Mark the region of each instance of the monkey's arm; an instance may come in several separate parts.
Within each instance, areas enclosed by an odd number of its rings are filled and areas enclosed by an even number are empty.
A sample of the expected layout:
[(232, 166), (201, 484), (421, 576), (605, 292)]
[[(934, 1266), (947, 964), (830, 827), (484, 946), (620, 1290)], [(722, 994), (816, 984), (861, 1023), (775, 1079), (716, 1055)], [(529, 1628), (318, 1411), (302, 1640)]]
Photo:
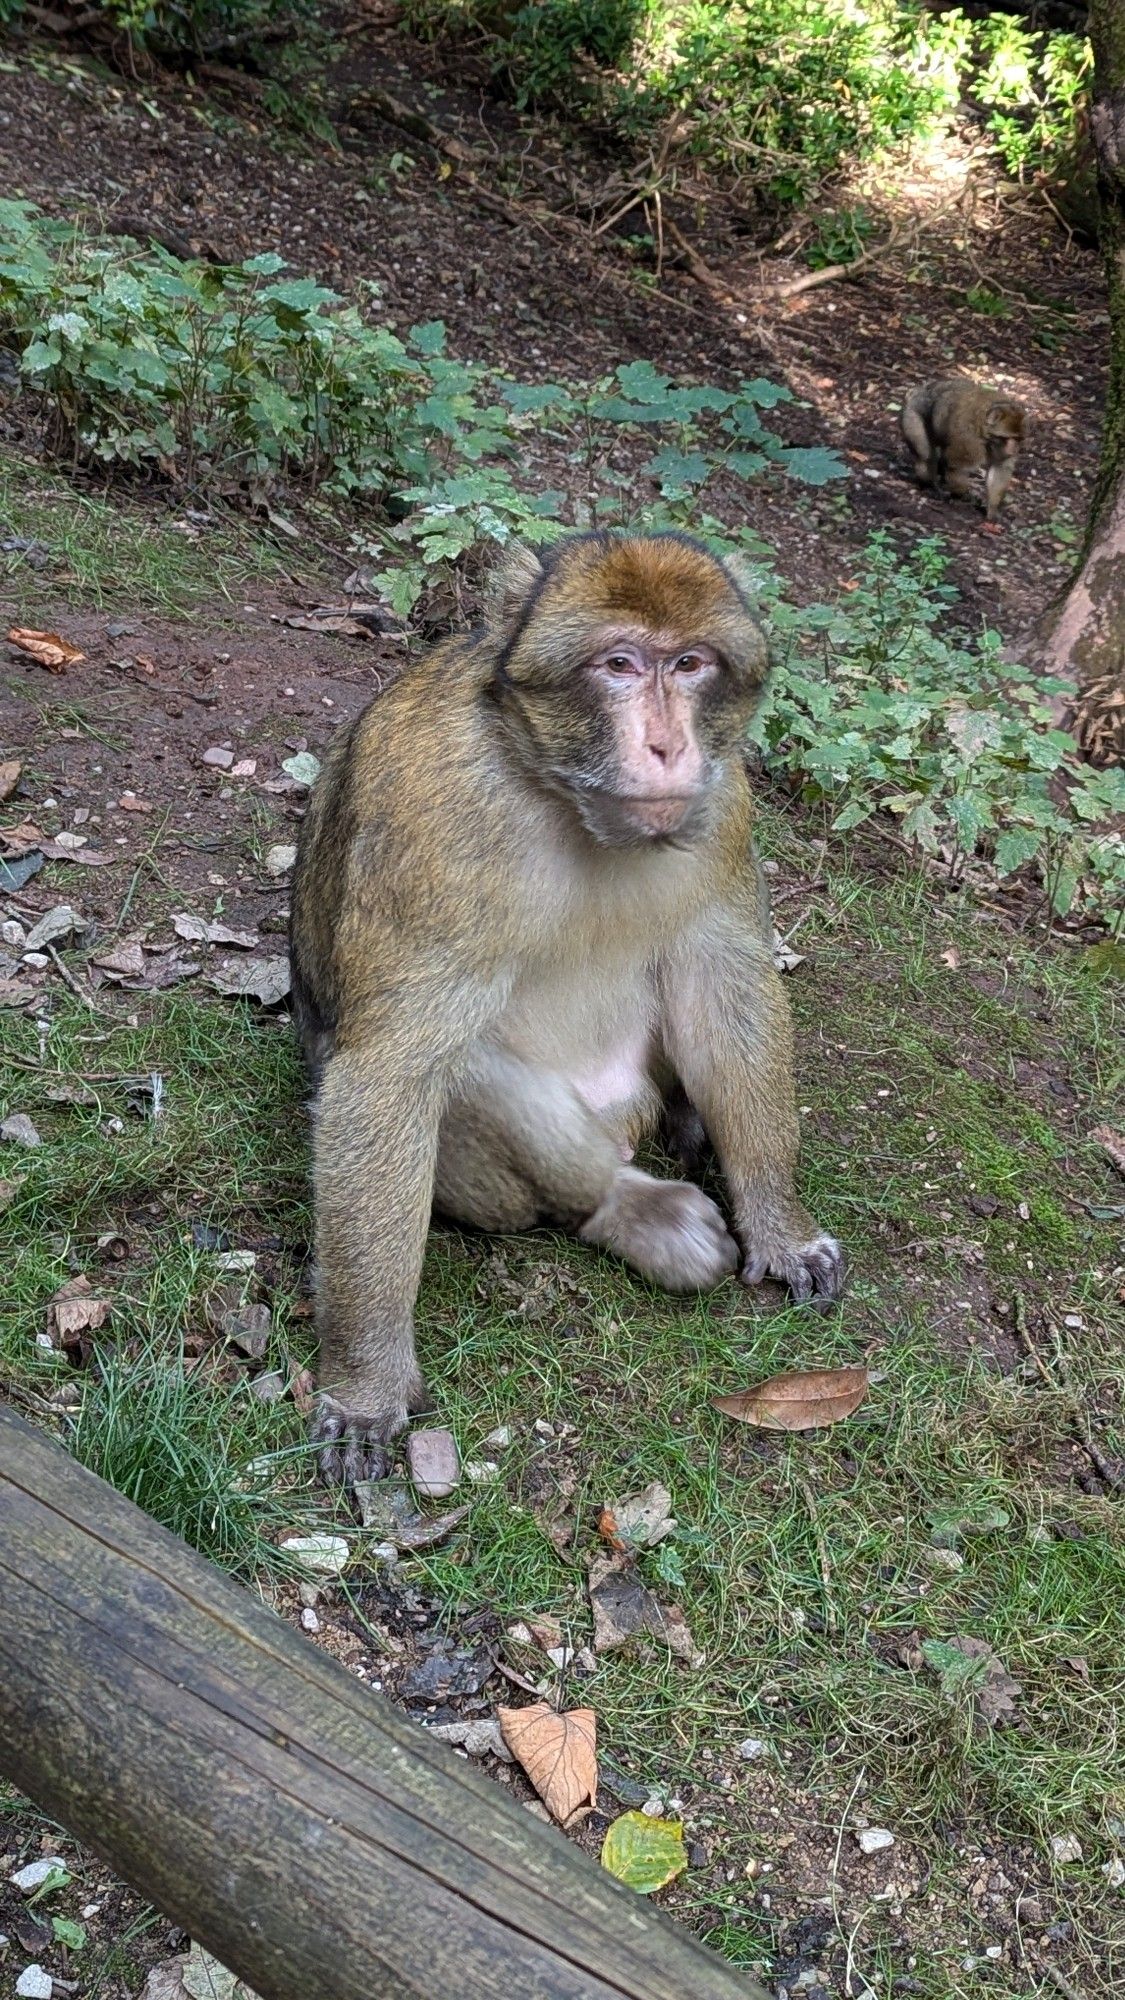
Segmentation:
[(794, 1185), (799, 1139), (792, 1066), (792, 1031), (788, 1005), (761, 923), (751, 876), (736, 901), (714, 910), (666, 972), (664, 1032), (668, 1053), (689, 1096), (699, 1112), (723, 1168), (743, 1257), (742, 1280), (754, 1284), (769, 1276), (789, 1284), (795, 1298), (822, 1302), (836, 1297), (842, 1288), (844, 1267), (840, 1245), (817, 1227), (797, 1197)]
[(430, 1217), (440, 1119), (458, 1057), (490, 1010), (486, 990), (478, 983), (432, 972), (351, 1020), (347, 1038), (327, 1062), (315, 1111), (314, 1164), (321, 1395), (314, 1427), (322, 1474), (332, 1481), (381, 1476), (385, 1468), (384, 1446), (425, 1398), (414, 1347), (413, 1314)]

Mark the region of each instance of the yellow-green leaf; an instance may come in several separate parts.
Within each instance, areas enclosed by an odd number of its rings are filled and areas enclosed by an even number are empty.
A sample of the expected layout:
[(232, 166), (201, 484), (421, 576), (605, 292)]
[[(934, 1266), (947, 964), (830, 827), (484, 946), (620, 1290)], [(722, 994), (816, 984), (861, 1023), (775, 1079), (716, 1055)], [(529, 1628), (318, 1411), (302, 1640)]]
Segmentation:
[(601, 1865), (628, 1886), (644, 1894), (650, 1894), (664, 1886), (684, 1871), (688, 1864), (681, 1822), (653, 1817), (631, 1810), (620, 1816), (608, 1829), (601, 1851)]

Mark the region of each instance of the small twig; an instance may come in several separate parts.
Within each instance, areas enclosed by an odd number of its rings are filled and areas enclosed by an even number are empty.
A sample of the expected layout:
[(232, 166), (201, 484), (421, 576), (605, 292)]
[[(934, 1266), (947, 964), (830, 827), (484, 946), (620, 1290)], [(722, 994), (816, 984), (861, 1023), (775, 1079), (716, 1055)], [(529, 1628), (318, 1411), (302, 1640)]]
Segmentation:
[(1086, 1996), (1074, 1985), (1060, 1969), (1053, 1965), (1040, 1961), (1041, 1969), (1048, 1980), (1052, 1982), (1065, 1997), (1065, 2000), (1088, 2000)]
[(664, 230), (669, 239), (676, 244), (684, 258), (690, 272), (699, 284), (725, 303), (732, 303), (733, 295), (730, 289), (695, 248), (671, 218), (665, 218)]
[(82, 1003), (93, 1012), (111, 1019), (117, 1018), (97, 1003), (84, 989), (62, 960), (53, 944), (46, 942), (45, 949), (65, 983)]
[(1034, 1341), (1027, 1320), (1026, 1304), (1021, 1293), (1016, 1293), (1012, 1302), (1013, 1321), (1020, 1343), (1046, 1383), (1055, 1393), (1063, 1396), (1073, 1424), (1077, 1440), (1089, 1458), (1093, 1467), (1110, 1491), (1125, 1492), (1125, 1469), (1109, 1460), (1092, 1437), (1088, 1414), (1083, 1403), (1059, 1366), (1053, 1370), (1043, 1358)]
[(901, 245), (906, 233), (904, 229), (893, 229), (885, 242), (865, 251), (849, 262), (826, 266), (791, 280), (782, 282), (768, 289), (766, 296), (773, 300), (788, 299), (830, 282), (851, 278), (860, 270), (886, 257)]
[(153, 857), (165, 833), (171, 814), (170, 806), (166, 812), (148, 847), (138, 860), (132, 878), (112, 929), (113, 936), (119, 933), (125, 923), (141, 873), (149, 865), (166, 887), (170, 887), (157, 868)]

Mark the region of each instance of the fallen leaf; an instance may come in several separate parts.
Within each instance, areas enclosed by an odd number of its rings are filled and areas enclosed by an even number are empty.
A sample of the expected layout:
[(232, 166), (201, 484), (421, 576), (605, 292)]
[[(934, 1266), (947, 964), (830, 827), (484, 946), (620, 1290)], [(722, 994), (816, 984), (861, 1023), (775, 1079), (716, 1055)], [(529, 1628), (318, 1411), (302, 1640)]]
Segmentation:
[(290, 992), (289, 960), (285, 956), (273, 957), (254, 957), (241, 962), (226, 961), (208, 980), (207, 984), (218, 992), (229, 997), (253, 998), (266, 1007), (278, 1005)]
[(47, 1306), (46, 1331), (52, 1345), (77, 1351), (79, 1360), (84, 1362), (92, 1348), (89, 1336), (104, 1324), (111, 1310), (111, 1300), (95, 1296), (89, 1280), (82, 1274), (65, 1282), (52, 1297)]
[(33, 823), (24, 821), (10, 827), (0, 829), (0, 842), (8, 856), (17, 857), (42, 846), (44, 837), (40, 828)]
[(775, 969), (782, 973), (790, 973), (806, 962), (806, 956), (794, 950), (784, 938), (775, 930), (773, 936), (772, 959)]
[(0, 761), (0, 802), (5, 801), (13, 794), (19, 781), (22, 769), (21, 763), (17, 760)]
[(671, 1513), (671, 1496), (667, 1488), (655, 1480), (641, 1492), (620, 1501), (613, 1501), (601, 1510), (598, 1519), (598, 1531), (617, 1552), (653, 1547), (675, 1532), (676, 1522)]
[(120, 809), (130, 813), (143, 814), (151, 813), (154, 809), (152, 805), (131, 792), (124, 792), (117, 802)]
[(185, 912), (174, 914), (172, 920), (175, 933), (184, 940), (195, 942), (206, 942), (213, 945), (226, 945), (251, 950), (260, 942), (256, 932), (235, 929), (216, 921), (203, 920)]
[(85, 659), (85, 654), (55, 633), (17, 627), (9, 628), (7, 635), (9, 642), (50, 670), (58, 672)]
[(640, 1579), (629, 1556), (611, 1555), (595, 1558), (590, 1566), (588, 1587), (594, 1622), (594, 1652), (603, 1652), (622, 1646), (639, 1633), (663, 1640), (672, 1653), (694, 1667), (703, 1663), (683, 1614), (674, 1607), (663, 1607)]
[(301, 751), (282, 761), (281, 770), (297, 784), (306, 789), (311, 788), (320, 772), (320, 761), (312, 752)]
[(654, 1893), (681, 1874), (688, 1867), (688, 1855), (684, 1844), (682, 1822), (648, 1815), (638, 1811), (630, 1811), (623, 1814), (610, 1825), (602, 1846), (600, 1858), (602, 1867), (625, 1884), (642, 1894)]
[(256, 2000), (256, 1995), (198, 1944), (193, 1942), (186, 1960), (182, 1965), (181, 1977), (184, 1990), (192, 2000)]
[(368, 639), (387, 633), (401, 634), (401, 626), (385, 608), (377, 604), (355, 602), (344, 606), (319, 606), (307, 612), (288, 615), (278, 621), (291, 628), (344, 636), (353, 636)]
[(463, 1748), (470, 1757), (492, 1755), (505, 1764), (513, 1761), (512, 1754), (504, 1741), (500, 1725), (494, 1717), (427, 1726), (427, 1734), (452, 1745)]
[(1125, 1176), (1125, 1136), (1109, 1127), (1104, 1125), (1096, 1128), (1090, 1134), (1091, 1139), (1099, 1145), (1119, 1174)]
[(948, 1641), (930, 1639), (922, 1642), (922, 1655), (925, 1663), (940, 1675), (943, 1693), (954, 1696), (963, 1691), (971, 1693), (977, 1723), (995, 1726), (1013, 1719), (1017, 1714), (1016, 1701), (1022, 1691), (1022, 1685), (1012, 1678), (987, 1642), (971, 1636), (960, 1636)]
[(90, 964), (110, 976), (122, 979), (134, 979), (143, 978), (146, 962), (140, 942), (125, 943), (115, 950), (91, 954)]
[(832, 1370), (790, 1371), (731, 1395), (713, 1399), (713, 1408), (737, 1420), (768, 1430), (801, 1431), (831, 1425), (853, 1414), (867, 1395), (869, 1372), (860, 1366)]
[(41, 950), (47, 943), (54, 943), (88, 928), (87, 921), (68, 904), (59, 904), (46, 912), (35, 924), (25, 939), (23, 949), (27, 951)]
[(41, 851), (28, 851), (18, 858), (0, 860), (0, 891), (11, 892), (22, 888), (43, 866), (46, 858)]
[(952, 970), (959, 969), (961, 962), (959, 950), (954, 946), (940, 954), (940, 961)]
[(29, 1115), (25, 1113), (12, 1113), (0, 1123), (0, 1142), (19, 1145), (33, 1149), (41, 1147), (43, 1143), (41, 1136)]
[(522, 1708), (498, 1708), (497, 1715), (505, 1743), (528, 1777), (554, 1819), (563, 1827), (574, 1826), (595, 1807), (597, 1790), (596, 1715), (590, 1708), (559, 1714), (544, 1701)]

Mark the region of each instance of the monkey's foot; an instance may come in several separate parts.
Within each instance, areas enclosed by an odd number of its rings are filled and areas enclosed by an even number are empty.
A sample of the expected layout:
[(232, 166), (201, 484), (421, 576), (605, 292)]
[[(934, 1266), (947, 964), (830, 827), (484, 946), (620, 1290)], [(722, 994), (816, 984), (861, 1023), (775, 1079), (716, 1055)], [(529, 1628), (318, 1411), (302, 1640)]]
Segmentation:
[(763, 1250), (752, 1250), (745, 1260), (741, 1274), (742, 1282), (750, 1287), (768, 1278), (787, 1284), (796, 1302), (808, 1302), (821, 1309), (839, 1297), (844, 1285), (845, 1261), (842, 1248), (836, 1239), (825, 1233), (819, 1233), (808, 1241), (780, 1241)]
[(736, 1271), (740, 1254), (717, 1205), (697, 1187), (688, 1182), (662, 1182), (633, 1168), (620, 1172), (602, 1203), (578, 1232), (580, 1240), (608, 1248), (665, 1289), (676, 1292), (709, 1289)]
[(324, 1484), (352, 1486), (359, 1481), (385, 1478), (390, 1466), (389, 1443), (406, 1426), (411, 1411), (425, 1406), (425, 1392), (420, 1377), (409, 1396), (390, 1409), (385, 1408), (374, 1414), (350, 1401), (346, 1403), (326, 1393), (319, 1394), (310, 1427), (310, 1439), (317, 1451), (317, 1470)]

